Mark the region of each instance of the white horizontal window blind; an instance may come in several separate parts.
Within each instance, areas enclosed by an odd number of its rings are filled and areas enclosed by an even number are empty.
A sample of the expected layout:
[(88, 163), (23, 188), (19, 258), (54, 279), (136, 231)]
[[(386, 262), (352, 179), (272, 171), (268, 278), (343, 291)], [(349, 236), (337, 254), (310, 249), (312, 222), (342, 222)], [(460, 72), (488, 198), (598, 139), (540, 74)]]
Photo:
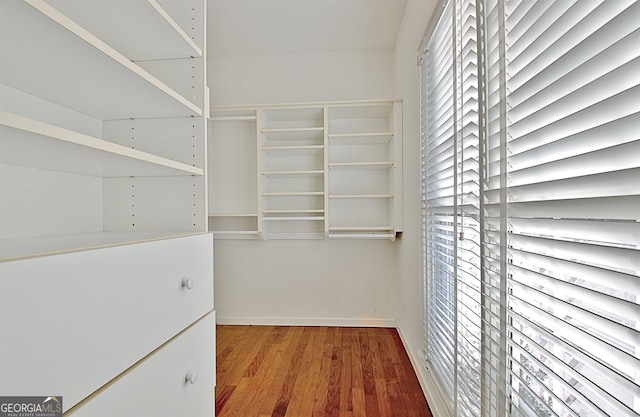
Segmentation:
[(479, 169), (477, 33), (475, 1), (449, 2), (435, 31), (433, 42), (429, 44), (422, 75), (426, 86), (423, 106), (428, 115), (423, 137), (423, 153), (426, 159), (423, 165), (423, 195), (425, 211), (425, 275), (428, 279), (427, 330), (428, 338), (427, 349), (430, 366), (439, 377), (448, 396), (456, 398), (451, 411), (466, 416), (480, 416), (482, 366), (481, 361), (482, 315), (481, 307), (479, 202), (480, 198)]
[(457, 251), (456, 258), (457, 267), (456, 280), (457, 331), (456, 335), (457, 353), (457, 405), (460, 415), (469, 416), (480, 416), (481, 389), (482, 385), (481, 342), (482, 337), (481, 306), (479, 205), (480, 195), (479, 164), (478, 75), (478, 56), (476, 6), (475, 1), (467, 0), (458, 3), (456, 10), (456, 39), (457, 49), (456, 81), (457, 106), (455, 119), (457, 124), (456, 152), (457, 156), (457, 187), (456, 191), (457, 205), (456, 240)]
[(515, 416), (625, 416), (640, 413), (640, 250), (640, 3), (625, 1), (578, 1), (510, 1), (506, 3), (506, 43), (508, 162), (508, 291), (510, 375)]
[(422, 149), (425, 312), (427, 365), (454, 416), (508, 416), (640, 416), (640, 2), (625, 0), (485, 0), (451, 0), (426, 44), (422, 70)]
[(423, 158), (422, 171), (423, 183), (424, 261), (426, 287), (427, 353), (431, 369), (438, 378), (448, 398), (455, 396), (456, 368), (456, 344), (455, 260), (456, 254), (454, 228), (456, 221), (456, 140), (454, 117), (455, 104), (454, 87), (454, 64), (455, 48), (452, 4), (448, 3), (431, 39), (422, 69), (425, 86), (423, 111), (427, 111), (422, 140)]

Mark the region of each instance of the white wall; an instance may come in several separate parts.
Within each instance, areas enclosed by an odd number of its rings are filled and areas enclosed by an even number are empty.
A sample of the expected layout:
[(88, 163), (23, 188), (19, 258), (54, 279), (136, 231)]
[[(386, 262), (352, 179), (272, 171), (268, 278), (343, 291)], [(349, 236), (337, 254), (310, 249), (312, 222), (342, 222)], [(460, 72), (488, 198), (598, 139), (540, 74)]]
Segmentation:
[(286, 103), (296, 102), (393, 98), (393, 50), (370, 50), (368, 51), (342, 52), (318, 54), (236, 57), (210, 59), (208, 65), (209, 85), (211, 89), (212, 105)]
[(320, 325), (348, 325), (395, 326), (395, 262), (393, 258), (393, 243), (389, 241), (281, 240), (260, 241), (216, 240), (215, 245), (215, 303), (219, 322), (247, 324)]
[[(264, 242), (248, 240), (215, 240), (215, 274), (217, 318), (220, 323), (374, 325), (395, 325), (396, 271), (395, 243), (388, 241), (354, 240), (273, 240)], [(393, 50), (372, 50), (368, 51), (301, 55), (287, 55), (210, 59), (208, 67), (212, 101), (213, 105), (257, 104), (393, 98)]]
[(404, 212), (405, 230), (397, 248), (398, 266), (397, 303), (397, 321), (400, 334), (426, 395), (431, 409), (434, 415), (445, 415), (443, 404), (430, 383), (425, 371), (419, 352), (424, 346), (426, 337), (423, 311), (424, 307), (424, 287), (422, 277), (421, 236), (420, 165), (420, 124), (419, 67), (417, 63), (418, 50), (423, 37), (431, 22), (431, 17), (440, 2), (433, 0), (408, 0), (396, 45), (395, 56), (395, 94), (404, 99), (403, 137), (404, 189)]
[(398, 246), (398, 298), (398, 309), (397, 313), (398, 323), (407, 344), (407, 350), (414, 354), (423, 346), (424, 338), (423, 307), (424, 303), (421, 270), (421, 225), (420, 178), (420, 125), (419, 68), (417, 64), (417, 53), (431, 15), (436, 5), (437, 1), (415, 0), (408, 0), (397, 40), (394, 59), (395, 73), (394, 84), (396, 95), (403, 98), (403, 151), (404, 185), (404, 213), (405, 231)]

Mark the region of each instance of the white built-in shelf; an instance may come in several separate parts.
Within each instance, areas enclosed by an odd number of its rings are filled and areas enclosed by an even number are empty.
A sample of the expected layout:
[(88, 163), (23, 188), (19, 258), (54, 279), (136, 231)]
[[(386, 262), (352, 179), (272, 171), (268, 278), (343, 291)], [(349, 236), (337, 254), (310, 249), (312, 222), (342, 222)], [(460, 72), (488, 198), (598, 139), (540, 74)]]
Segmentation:
[(92, 33), (123, 54), (133, 61), (196, 57), (202, 57), (202, 50), (196, 43), (170, 15), (161, 5), (163, 1), (149, 0), (133, 0), (121, 1), (117, 3), (106, 1), (87, 1), (47, 0), (48, 3), (83, 27), (89, 28)]
[(324, 134), (324, 127), (311, 127), (309, 128), (265, 128), (261, 130), (262, 134), (269, 139), (274, 140), (305, 140), (322, 139)]
[(396, 236), (394, 227), (390, 226), (347, 226), (343, 227), (337, 226), (330, 226), (328, 229), (328, 237), (332, 239), (388, 239), (395, 240)]
[(248, 230), (244, 231), (240, 230), (235, 230), (237, 231), (212, 231), (211, 233), (215, 235), (237, 235), (254, 236), (258, 236), (259, 232), (257, 231), (252, 231)]
[(321, 145), (300, 145), (298, 146), (265, 146), (261, 147), (262, 151), (270, 155), (292, 156), (305, 155), (315, 153), (323, 150), (325, 146)]
[(260, 194), (264, 205), (261, 218), (265, 238), (321, 238), (324, 234), (324, 203), (323, 180), (325, 173), (325, 109), (321, 107), (266, 109), (259, 111), (259, 136), (262, 177)]
[(330, 194), (329, 197), (331, 199), (389, 199), (393, 198), (393, 194)]
[(293, 177), (314, 176), (319, 176), (324, 175), (324, 170), (294, 170), (290, 171), (263, 171), (261, 175), (268, 176), (274, 176), (272, 177), (280, 176), (284, 177), (289, 176)]
[(45, 97), (51, 101), (101, 120), (112, 120), (134, 118), (200, 116), (204, 113), (199, 107), (151, 74), (143, 69), (121, 53), (58, 11), (42, 0), (29, 0), (30, 4), (23, 1), (0, 1), (0, 39), (11, 39), (11, 42), (3, 42), (3, 62), (17, 62), (21, 65), (3, 65), (0, 74), (0, 83), (39, 97)]
[(290, 196), (320, 196), (324, 195), (324, 191), (284, 191), (280, 192), (264, 192), (260, 195), (267, 197)]
[(228, 217), (257, 217), (257, 213), (211, 213), (207, 216), (212, 217), (223, 217), (221, 218)]
[(88, 250), (159, 240), (188, 236), (201, 233), (169, 232), (97, 232), (68, 235), (63, 235), (8, 239), (0, 239), (0, 262), (12, 261), (37, 257)]
[(259, 239), (260, 235), (257, 229), (258, 213), (211, 213), (209, 216), (209, 229), (213, 234), (216, 239)]
[(324, 216), (291, 216), (287, 217), (283, 216), (273, 216), (269, 217), (265, 216), (262, 221), (283, 221), (287, 222), (292, 221), (324, 221)]
[(392, 231), (394, 228), (391, 226), (357, 226), (339, 227), (333, 226), (328, 228), (330, 232), (337, 231), (335, 232), (346, 231), (361, 231), (359, 232), (366, 231), (374, 232), (387, 231)]
[[(392, 100), (355, 102), (311, 103), (253, 106), (212, 107), (213, 122), (242, 121), (248, 118), (255, 134), (255, 143), (247, 140), (245, 154), (257, 155), (257, 202), (259, 214), (256, 225), (263, 239), (385, 238), (393, 240), (402, 226), (402, 159), (402, 120), (401, 103)], [(238, 123), (237, 131), (248, 136), (248, 130)], [(245, 168), (243, 172), (253, 175), (251, 170)]]
[(6, 112), (0, 111), (0, 162), (8, 164), (100, 177), (151, 176), (203, 175), (203, 168), (196, 167), (76, 132)]
[(331, 169), (381, 169), (383, 170), (391, 168), (393, 166), (393, 162), (389, 161), (382, 161), (378, 162), (347, 162), (333, 163), (329, 163), (328, 166)]
[(254, 115), (240, 115), (238, 116), (214, 116), (210, 118), (211, 121), (216, 122), (233, 121), (237, 122), (244, 121), (256, 121), (256, 116)]
[(331, 232), (327, 235), (331, 239), (388, 239), (395, 240), (395, 233), (361, 232), (347, 233), (340, 233)]
[(265, 210), (262, 212), (263, 216), (263, 221), (282, 221), (286, 222), (293, 221), (323, 221), (325, 212), (323, 209), (313, 209), (279, 209)]
[(315, 209), (297, 210), (291, 209), (289, 210), (265, 210), (264, 209), (263, 214), (269, 215), (284, 214), (297, 214), (295, 213), (301, 214), (299, 213), (310, 214), (312, 213), (317, 214), (324, 214), (324, 210), (322, 209)]
[(215, 238), (227, 238), (231, 239), (244, 238), (248, 238), (258, 239), (260, 235), (258, 231), (245, 231), (238, 230), (234, 231), (211, 231)]
[(334, 145), (349, 144), (359, 145), (370, 144), (385, 144), (390, 142), (393, 137), (393, 132), (378, 132), (376, 133), (355, 133), (333, 134), (328, 134), (329, 142)]

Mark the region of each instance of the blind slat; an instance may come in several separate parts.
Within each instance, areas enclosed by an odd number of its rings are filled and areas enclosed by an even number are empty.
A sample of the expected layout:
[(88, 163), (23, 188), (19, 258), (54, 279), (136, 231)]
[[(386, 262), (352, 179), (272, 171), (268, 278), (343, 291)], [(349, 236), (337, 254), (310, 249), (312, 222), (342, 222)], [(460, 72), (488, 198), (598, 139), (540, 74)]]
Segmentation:
[[(582, 95), (590, 99), (594, 99), (584, 87), (591, 85), (591, 89), (598, 91), (598, 79), (600, 83), (607, 81), (607, 74), (618, 71), (623, 68), (626, 73), (633, 79), (636, 74), (635, 65), (631, 64), (636, 58), (632, 51), (640, 38), (640, 31), (634, 31), (587, 61), (584, 65), (568, 69), (552, 65), (546, 69), (547, 74), (538, 74), (536, 78), (524, 84), (517, 89), (510, 92), (512, 108), (510, 110), (510, 116), (513, 121), (517, 121), (550, 104), (558, 102), (557, 107), (561, 106), (560, 101), (571, 95), (574, 100), (578, 96), (574, 93), (583, 88)], [(612, 81), (619, 82), (631, 81), (620, 77)], [(548, 78), (543, 81), (539, 80), (544, 75)], [(623, 87), (618, 87), (619, 91), (625, 90)]]
[[(569, 260), (574, 262), (628, 274), (637, 274), (640, 269), (640, 259), (638, 250), (617, 248), (557, 240), (517, 235), (514, 234), (510, 240), (510, 247), (519, 251), (551, 256), (561, 259)], [(514, 252), (514, 256), (513, 263), (517, 262), (516, 256), (518, 253)]]
[[(535, 288), (514, 278), (511, 282), (510, 288), (514, 297), (526, 300), (527, 304), (550, 311), (558, 318), (563, 317), (573, 326), (589, 332), (597, 338), (627, 353), (634, 354), (633, 347), (640, 345), (640, 332), (625, 325), (616, 322), (607, 317), (594, 313), (549, 294), (541, 288)], [(634, 309), (633, 305), (627, 304), (630, 310)], [(522, 273), (523, 278), (527, 277), (527, 273)], [(606, 297), (601, 297), (603, 303)], [(621, 305), (626, 304), (621, 301)]]
[[(514, 335), (511, 346), (526, 350), (527, 348), (536, 349), (539, 353), (536, 357), (536, 361), (540, 363), (560, 363), (564, 361), (560, 358), (576, 367), (580, 364), (589, 366), (582, 372), (593, 372), (593, 378), (607, 379), (609, 385), (616, 385), (631, 393), (637, 392), (639, 388), (628, 375), (624, 375), (624, 371), (637, 369), (639, 363), (638, 359), (621, 352), (613, 356), (611, 347), (603, 341), (599, 340), (552, 315), (543, 312), (525, 303), (522, 306), (523, 313), (530, 314), (532, 318), (519, 314), (511, 316), (513, 323), (509, 326)], [(513, 302), (517, 305), (522, 301), (516, 297)], [(590, 351), (584, 350), (583, 346), (590, 346)], [(580, 340), (581, 344), (576, 344), (572, 342)], [(611, 364), (615, 367), (615, 371), (611, 371)], [(526, 340), (517, 340), (519, 336)], [(557, 338), (556, 333), (563, 336)]]
[[(640, 113), (635, 113), (603, 125), (569, 136), (560, 138), (557, 140), (540, 143), (535, 146), (523, 143), (526, 147), (515, 141), (510, 143), (511, 154), (510, 163), (517, 169), (541, 163), (568, 158), (583, 153), (592, 152), (627, 143), (640, 139), (640, 133), (637, 128), (640, 124)], [(499, 152), (493, 151), (489, 160), (493, 163), (499, 161)]]
[(516, 217), (536, 217), (551, 218), (556, 217), (563, 218), (625, 220), (640, 221), (640, 195), (631, 195), (629, 196), (608, 196), (596, 198), (589, 198), (549, 199), (542, 201), (535, 201), (518, 203), (514, 202), (509, 205), (511, 213)]
[(640, 93), (640, 86), (637, 85), (577, 112), (556, 120), (552, 119), (544, 119), (539, 123), (524, 122), (510, 128), (510, 140), (524, 140), (534, 144), (548, 142), (579, 133), (633, 114), (640, 112), (640, 101), (636, 99)]
[(521, 218), (511, 217), (510, 223), (512, 233), (529, 236), (545, 238), (554, 238), (559, 240), (586, 243), (621, 248), (640, 249), (640, 223), (625, 221), (608, 221), (604, 222), (596, 219), (586, 220), (545, 218)]
[(640, 181), (636, 181), (640, 176), (640, 168), (622, 169), (624, 170), (582, 176), (578, 177), (532, 183), (510, 187), (510, 197), (514, 203), (534, 201), (565, 199), (575, 199), (640, 195)]

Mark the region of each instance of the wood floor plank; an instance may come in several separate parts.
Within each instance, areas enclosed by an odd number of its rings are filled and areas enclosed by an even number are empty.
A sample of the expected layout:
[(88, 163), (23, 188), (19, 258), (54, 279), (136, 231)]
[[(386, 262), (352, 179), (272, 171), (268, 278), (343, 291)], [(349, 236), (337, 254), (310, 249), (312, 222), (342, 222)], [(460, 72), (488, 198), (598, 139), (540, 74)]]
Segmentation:
[(340, 395), (339, 406), (340, 414), (353, 411), (352, 393), (353, 381), (352, 352), (352, 347), (353, 345), (351, 329), (344, 329), (342, 333), (341, 342), (341, 368), (340, 372), (341, 376), (340, 381)]
[(325, 339), (323, 352), (321, 360), (320, 372), (318, 378), (313, 399), (312, 417), (320, 416), (324, 417), (327, 403), (332, 366), (333, 362), (332, 361), (333, 345), (334, 339), (332, 330), (328, 329)]
[(282, 388), (287, 371), (287, 368), (283, 366), (268, 366), (272, 363), (283, 363), (285, 359), (282, 345), (285, 341), (284, 336), (286, 332), (282, 332), (282, 337), (273, 338), (271, 349), (268, 356), (265, 359), (266, 364), (260, 372), (264, 372), (265, 375), (259, 387), (259, 394), (254, 399), (254, 407), (259, 407), (260, 413), (271, 415), (282, 392)]
[[(287, 373), (282, 383), (282, 389), (281, 394), (277, 401), (271, 417), (283, 417), (286, 415), (294, 390), (302, 364), (302, 356), (310, 336), (309, 332), (304, 332), (303, 329), (293, 329), (293, 337), (299, 336), (294, 341), (291, 346), (288, 357), (286, 357), (287, 361), (280, 364), (274, 364), (271, 366), (282, 366), (287, 369)], [(221, 413), (220, 417), (225, 417)]]
[(324, 416), (329, 417), (340, 417), (341, 392), (342, 360), (343, 353), (342, 340), (342, 332), (340, 328), (333, 328), (331, 346), (331, 361), (327, 387)]
[(274, 333), (265, 343), (259, 354), (255, 357), (252, 363), (253, 381), (254, 385), (258, 387), (255, 391), (255, 394), (251, 400), (247, 399), (248, 404), (245, 412), (248, 415), (257, 415), (270, 414), (274, 408), (275, 402), (280, 392), (278, 388), (280, 384), (274, 382), (276, 375), (277, 367), (268, 366), (269, 363), (276, 363), (279, 359), (278, 352), (277, 333)]
[(347, 417), (432, 417), (412, 367), (395, 329), (319, 327), (234, 326), (217, 326), (217, 358), (218, 374), (216, 392), (216, 417)]

